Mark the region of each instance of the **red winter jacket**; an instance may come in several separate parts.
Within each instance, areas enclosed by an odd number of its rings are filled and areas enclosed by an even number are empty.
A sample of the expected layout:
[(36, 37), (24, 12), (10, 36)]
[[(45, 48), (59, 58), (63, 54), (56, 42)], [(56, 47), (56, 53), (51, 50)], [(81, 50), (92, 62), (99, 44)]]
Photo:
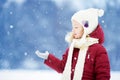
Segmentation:
[[(90, 46), (89, 47), (88, 51), (87, 52), (86, 59), (85, 57), (84, 69), (83, 73), (82, 80), (110, 80), (110, 65), (107, 53), (105, 49), (102, 45), (102, 44), (104, 41), (104, 35), (102, 30), (99, 24), (98, 26), (95, 30), (95, 31), (90, 34), (90, 37), (98, 38), (99, 39), (99, 43), (98, 44), (94, 44)], [(69, 47), (63, 55), (62, 60), (59, 59), (54, 56), (55, 55), (49, 54), (47, 61), (46, 59), (45, 62), (43, 62), (53, 69), (60, 73), (62, 73), (64, 70), (67, 59), (69, 49)], [(75, 67), (77, 61), (78, 55), (80, 49), (76, 48), (74, 48), (72, 60), (71, 78), (71, 80), (73, 80), (74, 73)]]

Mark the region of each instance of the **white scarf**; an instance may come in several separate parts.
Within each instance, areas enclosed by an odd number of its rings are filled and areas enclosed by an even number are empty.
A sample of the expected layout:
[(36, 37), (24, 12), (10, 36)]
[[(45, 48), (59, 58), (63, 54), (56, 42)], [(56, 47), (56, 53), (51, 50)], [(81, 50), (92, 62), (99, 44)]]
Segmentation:
[(85, 59), (87, 52), (89, 46), (93, 44), (98, 43), (98, 39), (89, 37), (87, 38), (85, 38), (81, 40), (79, 39), (73, 39), (69, 49), (67, 61), (62, 75), (62, 79), (60, 80), (71, 80), (71, 68), (72, 62), (71, 64), (72, 60), (72, 56), (74, 48), (75, 46), (75, 48), (79, 48), (80, 49), (77, 62), (75, 68), (75, 70), (73, 80), (82, 80), (82, 78), (84, 67)]

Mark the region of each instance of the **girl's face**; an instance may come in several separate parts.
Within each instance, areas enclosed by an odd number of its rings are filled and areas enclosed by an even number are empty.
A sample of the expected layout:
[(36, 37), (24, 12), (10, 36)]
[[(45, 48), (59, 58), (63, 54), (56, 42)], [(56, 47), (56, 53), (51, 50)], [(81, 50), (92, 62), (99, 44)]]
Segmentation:
[(84, 32), (84, 30), (81, 24), (74, 20), (72, 20), (72, 24), (73, 28), (72, 27), (73, 38), (78, 39), (80, 39), (82, 36)]

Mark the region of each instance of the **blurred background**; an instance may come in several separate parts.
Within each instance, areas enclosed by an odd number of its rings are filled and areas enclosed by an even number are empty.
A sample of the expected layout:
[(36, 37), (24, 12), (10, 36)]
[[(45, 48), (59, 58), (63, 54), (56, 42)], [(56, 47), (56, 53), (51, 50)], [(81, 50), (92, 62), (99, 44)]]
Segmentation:
[(120, 71), (120, 49), (119, 51), (120, 45), (120, 0), (0, 0), (0, 70), (12, 70), (16, 69), (31, 70), (51, 70), (50, 68), (45, 65), (44, 66), (43, 60), (39, 58), (34, 54), (36, 50), (41, 50), (39, 51), (44, 52), (47, 50), (51, 53), (55, 55), (57, 57), (61, 59), (63, 54), (68, 46), (68, 44), (66, 43), (64, 38), (66, 34), (70, 31), (72, 27), (71, 22), (71, 16), (77, 11), (93, 7), (94, 8), (100, 8), (105, 10), (105, 13), (103, 17), (99, 18), (99, 23), (101, 24), (105, 34), (105, 40), (104, 45), (108, 53), (110, 61), (111, 69), (111, 71)]

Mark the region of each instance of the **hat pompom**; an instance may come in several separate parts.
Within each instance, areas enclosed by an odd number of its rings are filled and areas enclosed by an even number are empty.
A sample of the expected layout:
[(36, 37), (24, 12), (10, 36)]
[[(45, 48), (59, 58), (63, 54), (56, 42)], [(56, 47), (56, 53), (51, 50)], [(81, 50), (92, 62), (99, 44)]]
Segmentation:
[(98, 12), (98, 16), (101, 17), (104, 15), (104, 10), (103, 9), (99, 9)]

